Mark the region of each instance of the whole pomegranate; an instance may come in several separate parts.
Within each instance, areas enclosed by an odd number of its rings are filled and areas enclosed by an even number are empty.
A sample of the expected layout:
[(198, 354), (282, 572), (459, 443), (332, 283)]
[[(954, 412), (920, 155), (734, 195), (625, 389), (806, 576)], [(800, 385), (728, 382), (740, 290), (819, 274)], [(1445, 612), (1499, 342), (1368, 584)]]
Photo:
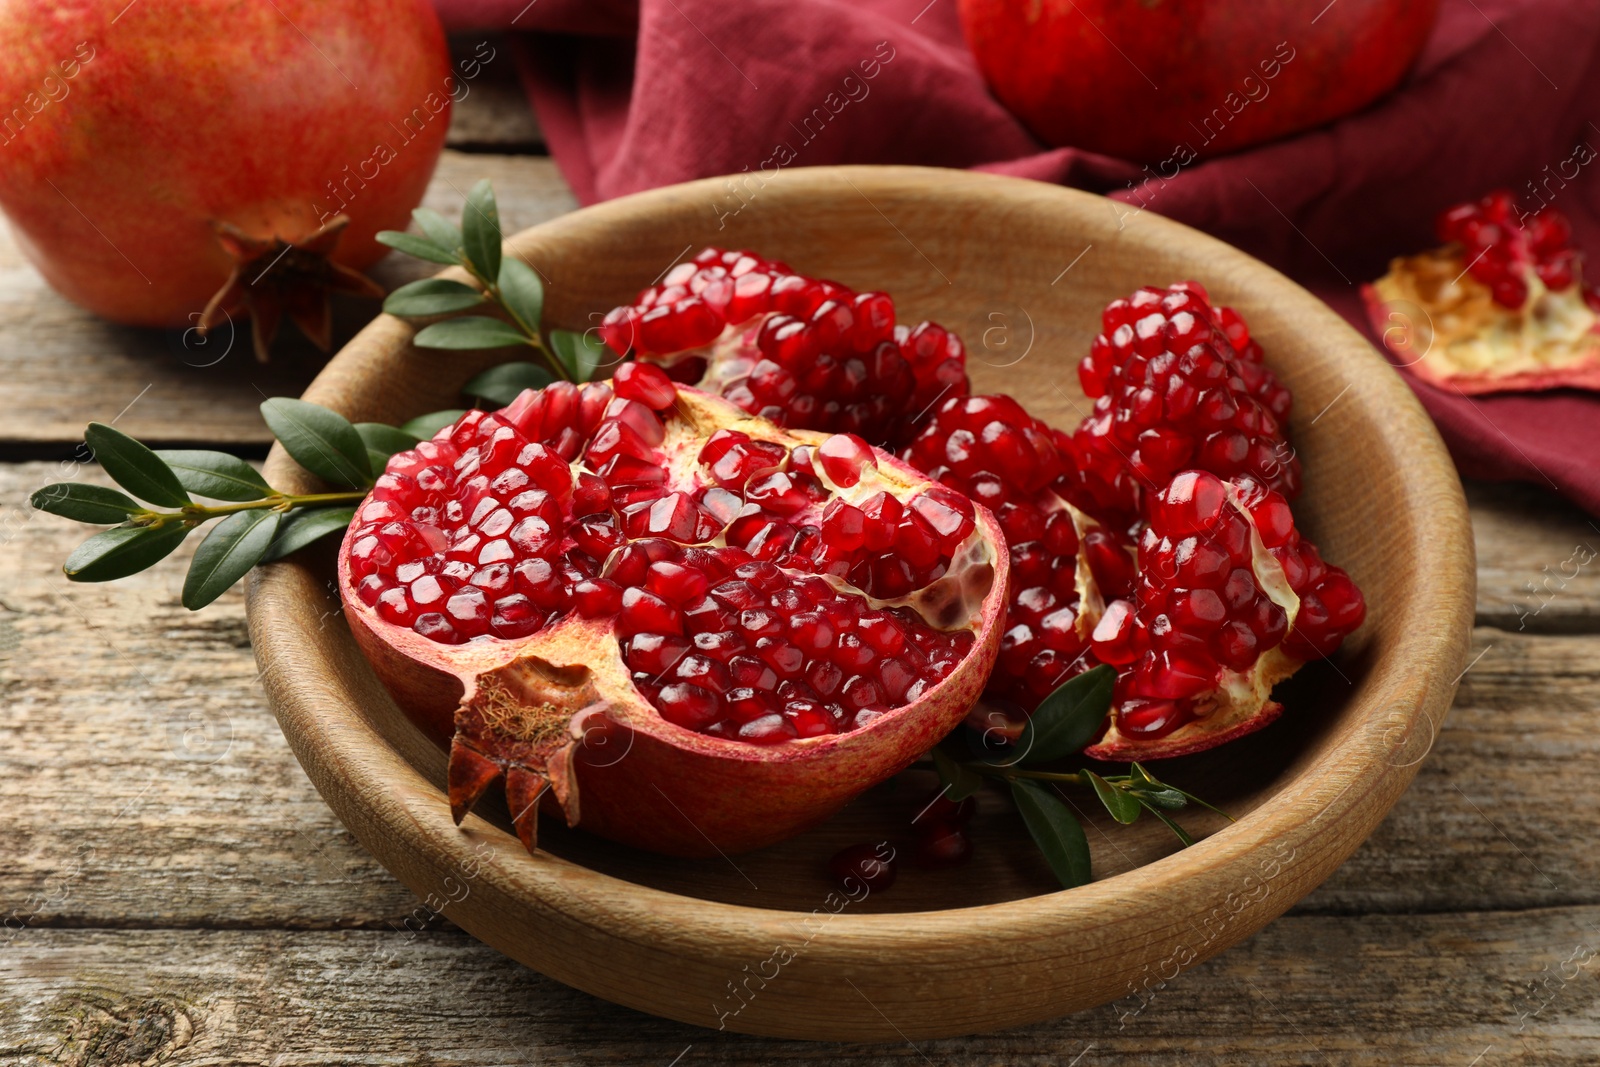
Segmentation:
[(983, 687), (997, 654), (1009, 564), (1003, 537), (988, 511), (855, 437), (784, 429), (707, 393), (675, 385), (655, 365), (628, 363), (611, 383), (558, 384), (526, 393), (497, 413), (474, 411), (416, 448), (395, 455), (354, 519), (340, 553), (340, 585), (351, 628), (376, 671), (414, 721), (450, 752), (448, 790), (458, 820), (502, 776), (518, 832), (534, 848), (541, 797), (573, 823), (620, 842), (671, 854), (701, 855), (762, 847), (819, 822), (860, 792), (903, 768), (957, 725)]
[(384, 228), (404, 228), (432, 173), (444, 140), (455, 81), (439, 20), (426, 0), (282, 0), (254, 5), (214, 0), (79, 0), (61, 5), (0, 0), (0, 98), (4, 111), (0, 201), (24, 250), (50, 284), (73, 301), (118, 322), (163, 327), (192, 325), (215, 296), (214, 318), (243, 309), (253, 311), (258, 339), (269, 340), (280, 314), (287, 314), (326, 347), (326, 290), (378, 291), (356, 273), (387, 252), (373, 237)]
[(1210, 156), (1313, 127), (1362, 108), (1393, 88), (1414, 61), (1434, 22), (1439, 0), (1340, 0), (1325, 7), (1289, 0), (1046, 0), (958, 0), (966, 39), (995, 95), (1044, 141), (1155, 164), (1164, 179), (1199, 156)]

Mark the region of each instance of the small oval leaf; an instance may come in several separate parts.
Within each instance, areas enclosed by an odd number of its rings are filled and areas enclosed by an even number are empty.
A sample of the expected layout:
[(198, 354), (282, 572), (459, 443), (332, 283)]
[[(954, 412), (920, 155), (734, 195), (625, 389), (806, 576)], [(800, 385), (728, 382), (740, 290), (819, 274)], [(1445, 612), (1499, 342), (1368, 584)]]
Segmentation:
[(468, 193), (462, 216), (463, 247), (468, 258), (482, 277), (491, 280), (498, 279), (500, 271), (502, 235), (494, 193), (489, 179), (485, 178), (476, 183)]
[(383, 310), (388, 314), (405, 317), (425, 317), (450, 313), (481, 305), (486, 299), (480, 291), (461, 282), (440, 278), (426, 278), (400, 287), (389, 294), (384, 301)]
[(97, 534), (81, 544), (70, 554), (62, 569), (69, 580), (79, 582), (99, 582), (119, 579), (148, 568), (167, 556), (183, 541), (190, 528), (182, 523), (169, 523), (159, 527), (120, 526)]
[(598, 337), (590, 334), (563, 330), (551, 330), (549, 336), (550, 350), (566, 370), (570, 379), (575, 382), (588, 382), (605, 360), (608, 349)]
[(1081, 750), (1096, 736), (1110, 711), (1116, 672), (1113, 666), (1102, 664), (1068, 680), (1047, 696), (1030, 717), (1016, 748), (1022, 754), (1017, 762), (1023, 764), (1043, 763), (1063, 758)]
[(419, 439), (401, 428), (381, 423), (356, 423), (355, 428), (365, 444), (370, 458), (375, 456), (372, 466), (373, 472), (381, 472), (389, 457), (396, 453), (410, 449), (419, 443)]
[(273, 491), (262, 475), (246, 461), (228, 453), (206, 450), (160, 450), (155, 453), (171, 468), (184, 488), (191, 493), (209, 498), (233, 502), (243, 502), (266, 498)]
[(1091, 771), (1086, 770), (1082, 772), (1088, 777), (1095, 793), (1107, 810), (1116, 821), (1123, 824), (1130, 824), (1136, 821), (1142, 809), (1142, 805), (1135, 798), (1116, 788), (1105, 780)]
[(429, 240), (439, 247), (452, 250), (460, 250), (462, 246), (462, 236), (460, 228), (432, 209), (420, 207), (412, 211), (412, 216)]
[(1011, 783), (1012, 796), (1032, 837), (1063, 887), (1068, 889), (1087, 884), (1091, 877), (1090, 855), (1087, 841), (1081, 826), (1066, 805), (1050, 791), (1030, 781), (1013, 779)]
[(187, 609), (196, 610), (209, 604), (239, 580), (262, 559), (271, 543), (282, 515), (278, 511), (262, 508), (232, 513), (212, 528), (195, 552), (183, 587), (182, 602)]
[(537, 333), (542, 313), (544, 295), (542, 281), (532, 267), (515, 257), (507, 257), (502, 261), (498, 277), (498, 286), (502, 300), (523, 325)]
[(283, 558), (326, 536), (346, 530), (354, 517), (355, 509), (351, 507), (327, 507), (323, 508), (298, 508), (287, 513), (278, 528), (274, 540), (260, 562), (272, 562)]
[(351, 422), (329, 409), (297, 399), (279, 397), (270, 399), (260, 406), (266, 423), (291, 456), (305, 469), (331, 483), (354, 488), (371, 484), (371, 470), (365, 444)]
[(30, 498), (31, 505), (36, 509), (84, 523), (114, 525), (126, 522), (130, 516), (148, 510), (128, 496), (108, 487), (78, 483), (55, 483), (35, 491)]
[(381, 231), (375, 236), (379, 242), (413, 257), (442, 264), (457, 265), (461, 262), (460, 256), (454, 251), (443, 248), (428, 239), (400, 231)]
[(399, 429), (416, 437), (419, 441), (431, 439), (440, 430), (457, 422), (467, 411), (460, 409), (453, 409), (428, 413), (414, 418), (402, 424)]
[(468, 316), (444, 321), (427, 326), (415, 335), (412, 342), (416, 347), (452, 350), (478, 350), (530, 344), (529, 338), (504, 321), (484, 316)]
[(158, 455), (144, 445), (110, 426), (91, 422), (85, 431), (85, 440), (98, 462), (117, 483), (136, 497), (160, 506), (181, 507), (191, 502), (177, 476)]
[(545, 367), (530, 362), (513, 362), (496, 366), (476, 376), (463, 386), (462, 393), (467, 396), (480, 398), (499, 407), (509, 404), (526, 389), (538, 389), (550, 384), (555, 379)]

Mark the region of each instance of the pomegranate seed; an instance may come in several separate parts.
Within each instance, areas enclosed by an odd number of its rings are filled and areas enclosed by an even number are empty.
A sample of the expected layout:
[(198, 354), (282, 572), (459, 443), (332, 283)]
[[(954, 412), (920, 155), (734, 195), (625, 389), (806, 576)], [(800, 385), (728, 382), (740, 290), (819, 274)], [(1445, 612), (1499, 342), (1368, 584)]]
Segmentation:
[(960, 826), (949, 823), (935, 823), (918, 830), (913, 851), (917, 865), (927, 869), (949, 869), (961, 866), (971, 859), (972, 845), (970, 839)]
[(864, 889), (868, 892), (881, 892), (891, 887), (896, 875), (893, 849), (885, 843), (864, 843), (848, 846), (835, 853), (827, 863), (828, 872), (833, 881), (852, 894)]

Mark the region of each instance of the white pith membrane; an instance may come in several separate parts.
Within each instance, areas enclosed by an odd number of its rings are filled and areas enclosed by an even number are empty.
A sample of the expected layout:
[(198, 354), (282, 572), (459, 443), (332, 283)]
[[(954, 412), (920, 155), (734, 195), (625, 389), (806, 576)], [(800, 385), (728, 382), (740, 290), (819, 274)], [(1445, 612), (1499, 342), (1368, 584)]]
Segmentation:
[[(1090, 758), (1109, 760), (1160, 758), (1213, 746), (1269, 724), (1282, 710), (1271, 698), (1273, 686), (1295, 673), (1304, 663), (1282, 652), (1283, 641), (1260, 654), (1248, 670), (1240, 672), (1222, 665), (1218, 685), (1192, 699), (1193, 719), (1155, 740), (1128, 737), (1117, 728), (1117, 706), (1112, 707), (1103, 737), (1083, 751)], [(1251, 541), (1251, 569), (1262, 592), (1286, 614), (1285, 641), (1292, 631), (1301, 604), (1281, 565), (1264, 544), (1254, 520), (1233, 483), (1224, 481), (1227, 503), (1243, 517), (1249, 529)]]
[(1494, 301), (1490, 288), (1468, 273), (1460, 248), (1454, 245), (1391, 261), (1389, 273), (1364, 288), (1374, 329), (1410, 371), (1442, 387), (1468, 394), (1578, 386), (1600, 388), (1600, 319), (1582, 298), (1581, 276), (1565, 289), (1550, 291), (1531, 268), (1522, 274), (1529, 295), (1520, 309), (1510, 309)]
[[(858, 597), (871, 609), (892, 608), (912, 611), (936, 631), (973, 633), (972, 646), (943, 678), (916, 682), (917, 695), (870, 720), (835, 733), (759, 745), (700, 732), (668, 721), (636, 687), (623, 655), (617, 615), (587, 618), (574, 610), (527, 637), (501, 638), (486, 634), (462, 644), (441, 644), (383, 618), (353, 594), (348, 537), (340, 555), (341, 587), (357, 639), (406, 711), (450, 721), (449, 793), (457, 822), (502, 774), (517, 831), (531, 851), (541, 798), (553, 799), (572, 826), (583, 816), (577, 785), (583, 747), (638, 735), (723, 761), (812, 764), (836, 751), (843, 762), (863, 753), (865, 771), (842, 764), (835, 777), (844, 799), (894, 772), (932, 743), (885, 760), (869, 751), (875, 737), (896, 738), (916, 731), (900, 722), (912, 707), (921, 707), (949, 730), (992, 665), (1005, 576), (1003, 539), (987, 512), (977, 508), (972, 530), (954, 550), (943, 575), (905, 596), (883, 599), (868, 596), (842, 577), (780, 567), (786, 575), (823, 581), (838, 593)], [(681, 388), (675, 406), (662, 413), (666, 431), (655, 452), (671, 493), (714, 483), (697, 457), (714, 430), (729, 429), (791, 450), (801, 445), (821, 446), (832, 434), (784, 430), (719, 398)], [(875, 452), (876, 469), (867, 466), (855, 486), (837, 486), (819, 461), (813, 465), (817, 479), (831, 495), (857, 505), (882, 490), (904, 503), (934, 484), (887, 453)], [(457, 679), (464, 690), (452, 714), (434, 699), (425, 711), (401, 699), (417, 663)], [(825, 501), (781, 518), (794, 526), (819, 522)], [(698, 547), (725, 548), (727, 522), (716, 535)], [(574, 478), (587, 471), (582, 450), (568, 466)]]

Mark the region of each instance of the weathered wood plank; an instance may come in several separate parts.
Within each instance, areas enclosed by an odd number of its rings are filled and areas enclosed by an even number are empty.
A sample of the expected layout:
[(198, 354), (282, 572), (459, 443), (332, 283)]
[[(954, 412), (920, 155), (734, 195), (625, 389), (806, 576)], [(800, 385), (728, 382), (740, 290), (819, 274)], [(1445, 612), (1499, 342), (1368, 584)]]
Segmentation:
[[(0, 381), (4, 381), (7, 409), (0, 437), (4, 443), (67, 448), (80, 439), (85, 422), (122, 416), (117, 426), (142, 439), (265, 446), (271, 441), (256, 408), (265, 395), (298, 395), (320, 367), (324, 357), (307, 343), (285, 343), (266, 367), (253, 360), (245, 336), (229, 347), (225, 328), (203, 345), (179, 332), (138, 329), (108, 324), (57, 296), (25, 261), (6, 226), (0, 225)], [(425, 200), (426, 205), (458, 218), (466, 190), (481, 176), (494, 179), (507, 231), (529, 226), (573, 209), (577, 205), (548, 158), (468, 154), (446, 151)], [(377, 312), (376, 302), (351, 299), (337, 306), (335, 342), (341, 345)], [(387, 288), (433, 273), (434, 267), (395, 254), (372, 272)]]
[(542, 978), (456, 932), (24, 931), (0, 950), (0, 1058), (16, 1065), (163, 1062), (194, 1064), (426, 1064), (571, 1063), (668, 1064), (803, 1063), (841, 1059), (860, 1064), (1046, 1064), (1230, 1065), (1244, 1063), (1391, 1065), (1592, 1064), (1600, 1027), (1592, 961), (1600, 948), (1600, 908), (1571, 908), (1528, 913), (1430, 915), (1418, 917), (1287, 917), (1208, 964), (1105, 1007), (1021, 1030), (906, 1045), (857, 1046), (747, 1038), (655, 1019), (599, 1001)]
[(546, 143), (518, 78), (507, 39), (504, 34), (463, 32), (450, 36), (457, 100), (453, 108), (446, 144), (456, 150), (510, 154), (542, 154)]
[[(59, 477), (97, 478), (46, 463), (0, 466), (0, 669), (0, 805), (10, 815), (8, 863), (0, 865), (0, 914), (34, 925), (216, 925), (321, 927), (378, 924), (409, 911), (412, 899), (340, 828), (296, 765), (265, 705), (246, 639), (241, 596), (234, 592), (199, 614), (178, 607), (184, 555), (123, 582), (97, 586), (69, 585), (56, 570), (85, 528), (25, 509), (26, 493)], [(1600, 757), (1600, 637), (1519, 634), (1483, 629), (1456, 707), (1412, 789), (1374, 837), (1300, 908), (1303, 912), (1423, 911), (1536, 907), (1568, 903), (1600, 904), (1600, 856), (1589, 845), (1600, 836), (1600, 796), (1574, 785), (1576, 772)], [(1430, 738), (1397, 739), (1398, 759), (1418, 758)], [(707, 881), (734, 875), (706, 870)]]
[(1541, 487), (1517, 484), (1467, 483), (1467, 493), (1478, 553), (1478, 623), (1516, 632), (1594, 632), (1600, 628), (1600, 521)]

